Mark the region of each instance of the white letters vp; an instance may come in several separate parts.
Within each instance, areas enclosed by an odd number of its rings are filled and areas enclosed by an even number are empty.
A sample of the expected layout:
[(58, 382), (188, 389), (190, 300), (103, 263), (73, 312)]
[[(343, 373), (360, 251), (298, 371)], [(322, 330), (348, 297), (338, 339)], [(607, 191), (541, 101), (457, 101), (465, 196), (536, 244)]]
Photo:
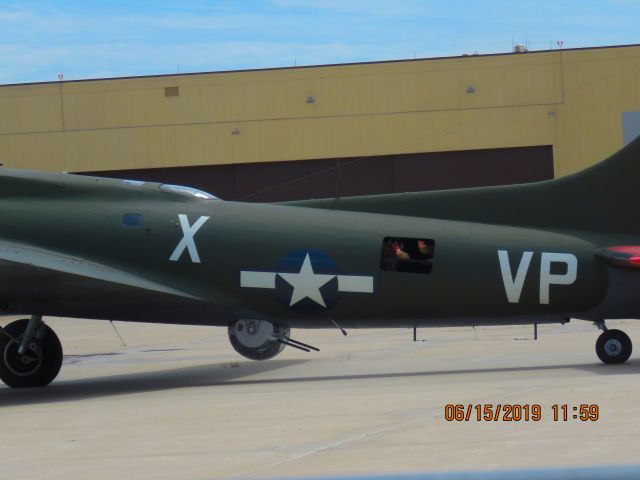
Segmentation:
[[(541, 259), (540, 288), (540, 304), (549, 304), (549, 288), (551, 284), (562, 285), (569, 285), (575, 282), (577, 277), (577, 259), (575, 255), (566, 253), (549, 253), (543, 252)], [(565, 274), (551, 274), (551, 263), (565, 263), (567, 270)]]
[[(571, 285), (577, 280), (577, 257), (569, 253), (557, 253), (541, 252), (541, 259), (539, 288), (539, 304), (550, 304), (550, 287), (552, 284), (557, 285)], [(512, 271), (507, 250), (498, 250), (498, 255), (500, 267), (506, 295), (509, 303), (519, 303), (523, 287), (531, 262), (533, 256), (533, 252), (524, 252), (520, 261), (515, 277), (512, 277)], [(562, 263), (566, 265), (566, 273), (562, 274), (551, 274), (551, 266), (554, 263)]]
[(189, 253), (192, 263), (200, 263), (200, 259), (198, 253), (194, 240), (194, 237), (197, 232), (210, 217), (206, 216), (202, 216), (190, 227), (187, 215), (182, 214), (178, 214), (180, 223), (183, 233), (183, 237), (174, 250), (169, 259), (171, 261), (178, 261), (184, 250), (187, 249)]
[(500, 267), (504, 284), (505, 290), (509, 303), (519, 303), (520, 298), (526, 275), (528, 271), (531, 260), (533, 256), (533, 252), (524, 252), (519, 265), (515, 278), (512, 278), (512, 275), (508, 252), (504, 250), (499, 250), (498, 252)]

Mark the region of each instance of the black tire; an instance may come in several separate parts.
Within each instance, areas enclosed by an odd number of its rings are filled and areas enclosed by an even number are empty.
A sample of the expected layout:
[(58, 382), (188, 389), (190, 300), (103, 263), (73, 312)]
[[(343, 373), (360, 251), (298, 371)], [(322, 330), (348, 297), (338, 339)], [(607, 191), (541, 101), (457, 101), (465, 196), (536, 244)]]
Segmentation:
[(23, 362), (22, 357), (17, 352), (20, 341), (30, 320), (25, 319), (14, 321), (3, 328), (15, 341), (0, 332), (0, 379), (7, 385), (14, 388), (43, 387), (52, 382), (59, 373), (63, 359), (63, 349), (57, 336), (51, 328), (44, 324), (39, 327), (37, 338), (31, 343), (36, 345), (36, 351), (30, 350), (27, 354), (29, 362)]
[(596, 344), (596, 353), (600, 360), (605, 363), (623, 363), (629, 358), (632, 352), (632, 342), (627, 334), (620, 330), (614, 329), (603, 332), (598, 338)]

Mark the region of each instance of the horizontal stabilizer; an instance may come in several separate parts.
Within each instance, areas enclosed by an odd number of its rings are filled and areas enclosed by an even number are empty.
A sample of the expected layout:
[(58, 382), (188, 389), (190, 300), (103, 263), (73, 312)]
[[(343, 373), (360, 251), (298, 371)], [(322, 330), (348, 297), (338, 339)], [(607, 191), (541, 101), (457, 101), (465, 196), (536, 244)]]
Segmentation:
[(640, 246), (616, 246), (601, 249), (596, 252), (596, 256), (604, 260), (611, 265), (625, 268), (636, 269), (640, 269)]

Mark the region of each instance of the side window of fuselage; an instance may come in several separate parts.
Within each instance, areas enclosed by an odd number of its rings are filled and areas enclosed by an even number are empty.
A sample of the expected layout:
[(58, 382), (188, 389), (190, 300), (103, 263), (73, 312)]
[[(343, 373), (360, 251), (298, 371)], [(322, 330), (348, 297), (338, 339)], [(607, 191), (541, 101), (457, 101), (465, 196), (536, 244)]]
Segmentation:
[(380, 269), (386, 271), (428, 274), (432, 272), (435, 246), (435, 240), (424, 238), (386, 237), (382, 241), (380, 264)]

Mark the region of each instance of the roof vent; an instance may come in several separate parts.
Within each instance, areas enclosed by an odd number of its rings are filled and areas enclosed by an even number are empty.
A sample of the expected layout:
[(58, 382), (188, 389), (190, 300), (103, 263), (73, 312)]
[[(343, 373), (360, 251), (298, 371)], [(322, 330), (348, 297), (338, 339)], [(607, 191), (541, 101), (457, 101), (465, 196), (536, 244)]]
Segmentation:
[(179, 87), (177, 86), (173, 86), (171, 87), (165, 87), (164, 89), (164, 93), (165, 97), (175, 97), (179, 96)]

